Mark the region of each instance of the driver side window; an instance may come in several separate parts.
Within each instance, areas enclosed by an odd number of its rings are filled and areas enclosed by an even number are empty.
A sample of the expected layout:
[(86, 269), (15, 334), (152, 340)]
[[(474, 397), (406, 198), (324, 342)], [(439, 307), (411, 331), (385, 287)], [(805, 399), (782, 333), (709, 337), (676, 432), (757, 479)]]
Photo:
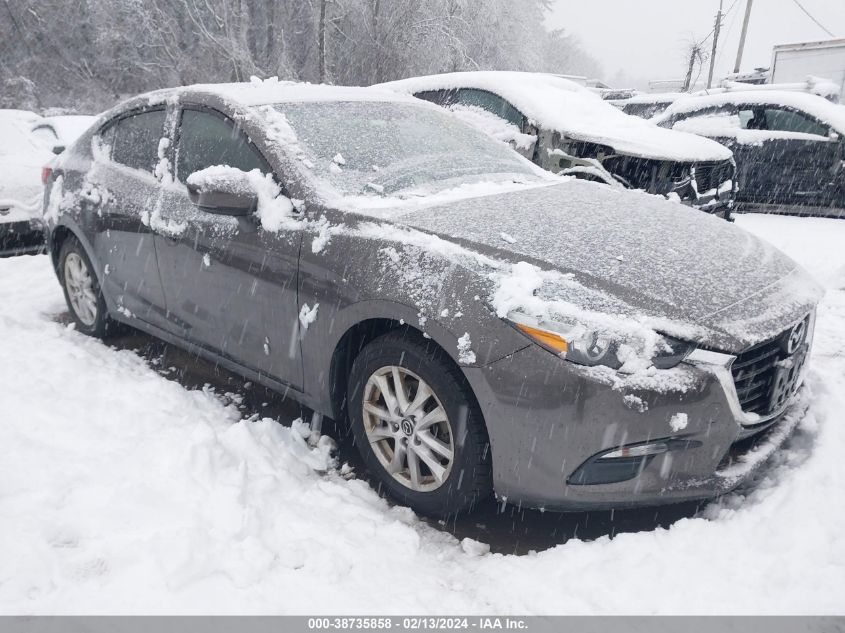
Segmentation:
[(265, 174), (271, 171), (268, 164), (242, 131), (235, 126), (231, 120), (221, 114), (206, 110), (192, 109), (183, 109), (181, 117), (177, 154), (177, 178), (184, 183), (190, 174), (212, 166), (225, 165), (247, 172), (256, 168)]
[(802, 113), (784, 108), (768, 107), (747, 107), (740, 110), (740, 118), (743, 123), (743, 128), (816, 135), (826, 137), (829, 132), (827, 127)]

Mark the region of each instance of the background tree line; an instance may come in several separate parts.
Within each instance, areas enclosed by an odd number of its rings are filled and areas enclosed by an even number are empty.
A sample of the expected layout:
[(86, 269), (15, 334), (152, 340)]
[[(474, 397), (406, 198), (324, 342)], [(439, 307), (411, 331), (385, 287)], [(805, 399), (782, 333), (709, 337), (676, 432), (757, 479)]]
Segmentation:
[(162, 87), (203, 82), (244, 81), (252, 75), (360, 86), (415, 75), (461, 70), (488, 69), (526, 70), (595, 75), (598, 67), (575, 40), (562, 31), (547, 31), (543, 23), (549, 0), (0, 0), (0, 106), (29, 108), (70, 107), (92, 112), (104, 109), (124, 96)]

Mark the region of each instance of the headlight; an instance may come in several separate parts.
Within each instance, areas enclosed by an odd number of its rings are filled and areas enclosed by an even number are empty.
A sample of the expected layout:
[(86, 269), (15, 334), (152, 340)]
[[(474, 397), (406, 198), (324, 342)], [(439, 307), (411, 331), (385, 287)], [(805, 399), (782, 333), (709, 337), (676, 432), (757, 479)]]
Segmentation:
[[(515, 327), (544, 348), (572, 362), (587, 366), (605, 366), (619, 370), (630, 356), (643, 353), (646, 347), (644, 342), (632, 338), (616, 337), (581, 325), (539, 320), (517, 312), (510, 312), (507, 318)], [(659, 369), (667, 369), (677, 366), (695, 348), (693, 344), (666, 336), (658, 336), (658, 339), (648, 355), (653, 366)]]

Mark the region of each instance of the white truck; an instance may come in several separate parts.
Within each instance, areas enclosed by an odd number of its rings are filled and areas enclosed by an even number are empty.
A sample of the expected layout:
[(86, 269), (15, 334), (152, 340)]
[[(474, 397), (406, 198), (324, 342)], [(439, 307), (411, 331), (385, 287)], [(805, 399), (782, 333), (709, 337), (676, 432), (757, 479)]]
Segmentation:
[(845, 39), (830, 39), (832, 40), (780, 45), (774, 47), (771, 66), (771, 83), (784, 84), (806, 82), (808, 77), (823, 78), (832, 82), (838, 89), (840, 103), (845, 103)]

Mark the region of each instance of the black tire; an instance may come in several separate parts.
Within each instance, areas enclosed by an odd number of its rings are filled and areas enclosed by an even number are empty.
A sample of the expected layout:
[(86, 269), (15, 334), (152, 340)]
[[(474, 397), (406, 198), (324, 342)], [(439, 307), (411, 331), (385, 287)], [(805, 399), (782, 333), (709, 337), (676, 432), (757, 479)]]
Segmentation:
[[(62, 243), (59, 254), (57, 270), (69, 312), (78, 331), (84, 334), (98, 338), (104, 338), (116, 330), (116, 323), (110, 319), (105, 301), (93, 266), (90, 259), (77, 238), (70, 236)], [(68, 257), (76, 257), (85, 267), (90, 278), (90, 290), (95, 298), (95, 306), (93, 319), (88, 315), (80, 315), (71, 298), (72, 291), (65, 273)]]
[[(356, 445), (371, 474), (381, 482), (390, 496), (399, 502), (409, 506), (421, 515), (442, 517), (468, 512), (480, 501), (489, 497), (492, 493), (491, 462), (488, 436), (480, 409), (463, 375), (453, 361), (433, 341), (425, 339), (415, 332), (403, 328), (385, 334), (366, 345), (354, 361), (348, 380), (348, 417)], [(363, 401), (367, 383), (375, 373), (389, 366), (397, 366), (408, 370), (427, 383), (436, 398), (431, 404), (440, 404), (448, 416), (449, 435), (452, 439), (453, 455), (449, 472), (437, 489), (426, 491), (415, 490), (395, 478), (381, 462), (369, 440), (364, 421)], [(416, 436), (405, 440), (407, 446), (409, 439), (418, 444)]]

